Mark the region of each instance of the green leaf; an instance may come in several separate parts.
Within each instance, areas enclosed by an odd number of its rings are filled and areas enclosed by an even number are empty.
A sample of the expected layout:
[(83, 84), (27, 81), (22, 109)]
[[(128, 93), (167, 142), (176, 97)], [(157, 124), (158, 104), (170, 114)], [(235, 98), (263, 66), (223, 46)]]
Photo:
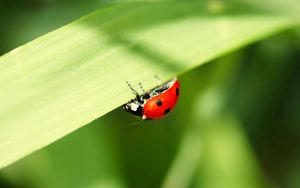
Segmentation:
[(124, 81), (128, 81), (136, 88), (139, 81), (148, 90), (158, 84), (153, 75), (158, 75), (164, 81), (183, 73), (224, 54), (237, 49), (275, 33), (293, 26), (297, 23), (292, 16), (279, 10), (268, 10), (258, 7), (232, 1), (226, 2), (208, 1), (143, 2), (121, 3), (107, 7), (43, 36), (0, 57), (0, 167), (4, 167), (25, 156), (47, 145), (111, 111), (134, 97)]

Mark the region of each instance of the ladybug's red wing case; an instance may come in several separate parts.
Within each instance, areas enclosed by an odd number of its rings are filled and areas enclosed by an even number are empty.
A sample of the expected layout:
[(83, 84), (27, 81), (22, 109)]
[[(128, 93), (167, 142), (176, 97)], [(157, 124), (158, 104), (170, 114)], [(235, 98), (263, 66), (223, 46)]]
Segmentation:
[(161, 118), (170, 112), (175, 106), (178, 100), (179, 94), (180, 84), (178, 80), (174, 78), (173, 82), (175, 82), (166, 90), (160, 94), (157, 95), (149, 99), (144, 105), (144, 114), (142, 118), (145, 119), (157, 119)]

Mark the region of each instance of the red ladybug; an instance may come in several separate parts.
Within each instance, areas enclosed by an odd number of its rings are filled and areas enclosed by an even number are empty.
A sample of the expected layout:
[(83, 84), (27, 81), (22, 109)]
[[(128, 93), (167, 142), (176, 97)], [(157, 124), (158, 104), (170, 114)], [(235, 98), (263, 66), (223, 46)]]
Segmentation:
[[(147, 92), (145, 92), (141, 95), (139, 95), (137, 91), (133, 89), (129, 83), (127, 82), (128, 85), (132, 91), (136, 94), (136, 98), (123, 105), (123, 108), (127, 111), (143, 119), (158, 119), (163, 117), (171, 111), (175, 106), (177, 102), (179, 95), (179, 90), (180, 84), (178, 79), (176, 78), (173, 79), (158, 87), (154, 89)], [(144, 91), (141, 86), (141, 83), (140, 86), (143, 91)]]

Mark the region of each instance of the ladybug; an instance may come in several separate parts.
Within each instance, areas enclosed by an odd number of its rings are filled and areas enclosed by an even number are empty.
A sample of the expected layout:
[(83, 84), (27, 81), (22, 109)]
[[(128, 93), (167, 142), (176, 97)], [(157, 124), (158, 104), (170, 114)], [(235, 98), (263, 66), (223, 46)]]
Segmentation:
[(139, 95), (137, 91), (133, 89), (131, 85), (127, 82), (128, 85), (133, 92), (136, 96), (136, 98), (130, 101), (123, 105), (123, 108), (134, 115), (139, 117), (143, 119), (158, 119), (163, 117), (171, 111), (175, 106), (178, 100), (180, 84), (178, 79), (175, 78), (147, 92), (144, 91), (140, 83), (139, 84), (144, 94)]

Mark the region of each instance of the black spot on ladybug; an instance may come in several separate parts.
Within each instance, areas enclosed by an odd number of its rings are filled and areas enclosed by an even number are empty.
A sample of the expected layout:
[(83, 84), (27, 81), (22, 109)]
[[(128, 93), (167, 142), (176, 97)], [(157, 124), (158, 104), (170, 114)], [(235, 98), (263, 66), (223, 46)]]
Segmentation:
[(179, 90), (180, 89), (176, 88), (176, 96), (179, 96)]
[(168, 114), (171, 110), (172, 109), (168, 108), (164, 111), (164, 114)]
[(162, 106), (162, 101), (159, 99), (157, 99), (156, 102), (157, 106)]

